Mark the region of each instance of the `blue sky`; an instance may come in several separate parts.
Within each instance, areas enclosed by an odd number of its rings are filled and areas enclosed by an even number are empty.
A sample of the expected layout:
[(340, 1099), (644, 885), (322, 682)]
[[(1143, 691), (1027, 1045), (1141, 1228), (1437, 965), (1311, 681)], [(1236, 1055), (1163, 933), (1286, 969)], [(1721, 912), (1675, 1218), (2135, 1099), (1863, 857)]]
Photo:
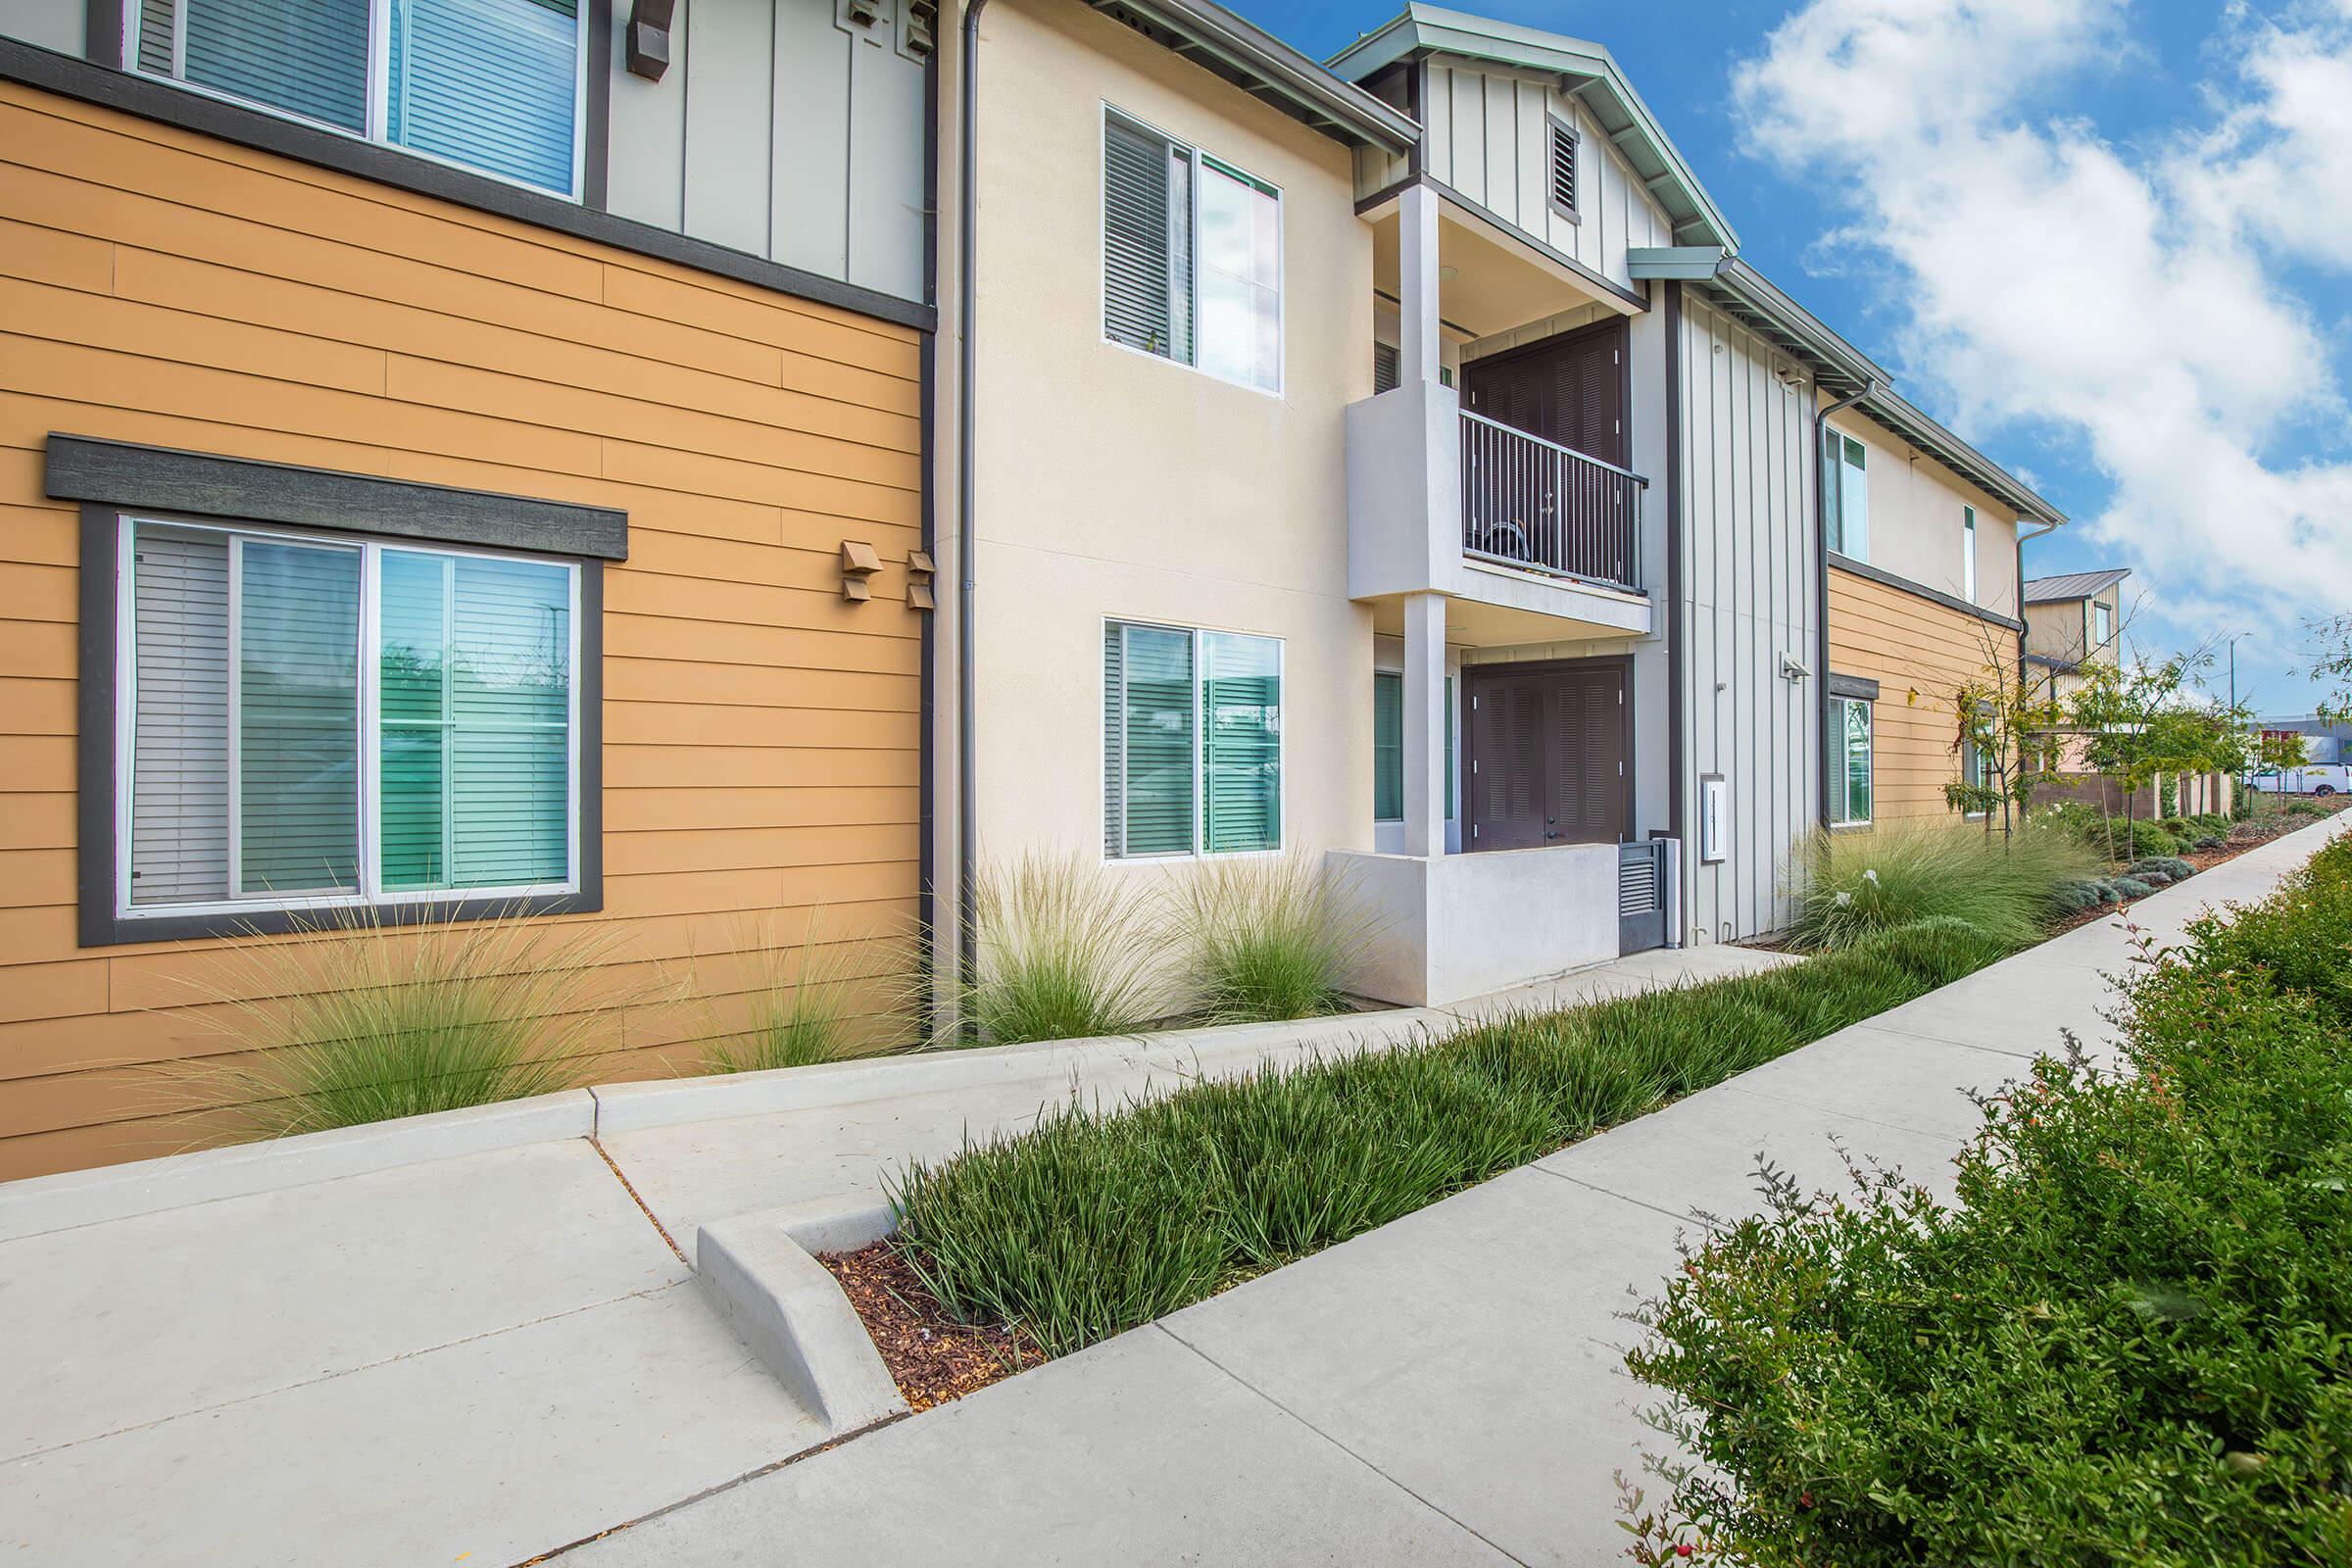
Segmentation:
[[(1642, 7), (1479, 0), (1459, 8), (1599, 41), (1609, 47), (1740, 233), (1743, 255), (1898, 376), (1904, 393), (2019, 473), (2076, 520), (2027, 553), (2029, 574), (2129, 564), (2139, 596), (2130, 634), (2142, 655), (2170, 654), (2238, 631), (2238, 689), (2266, 712), (2308, 710), (2312, 687), (2294, 673), (2303, 616), (2352, 611), (2352, 429), (2345, 404), (2352, 304), (2352, 0), (2280, 0), (2272, 4), (2132, 0), (1827, 0), (1767, 4), (1654, 0)], [(1321, 59), (1395, 14), (1395, 6), (1242, 0), (1243, 14)]]

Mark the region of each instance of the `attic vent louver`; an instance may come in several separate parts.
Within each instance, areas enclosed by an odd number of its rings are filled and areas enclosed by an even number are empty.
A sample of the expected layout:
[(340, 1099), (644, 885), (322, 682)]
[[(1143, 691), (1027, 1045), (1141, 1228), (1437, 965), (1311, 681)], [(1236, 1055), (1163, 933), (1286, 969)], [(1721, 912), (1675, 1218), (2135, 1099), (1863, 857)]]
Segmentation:
[(1547, 121), (1549, 169), (1547, 198), (1550, 209), (1572, 221), (1579, 220), (1578, 199), (1577, 133), (1571, 125), (1555, 117)]

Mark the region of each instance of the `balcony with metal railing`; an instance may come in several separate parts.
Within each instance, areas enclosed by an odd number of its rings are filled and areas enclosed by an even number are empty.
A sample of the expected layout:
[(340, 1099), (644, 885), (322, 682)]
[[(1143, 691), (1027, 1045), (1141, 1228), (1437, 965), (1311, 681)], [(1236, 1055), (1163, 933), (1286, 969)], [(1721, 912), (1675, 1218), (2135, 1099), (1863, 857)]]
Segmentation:
[(1478, 561), (1640, 592), (1640, 519), (1644, 478), (1625, 468), (1465, 410), (1459, 415), (1461, 549)]

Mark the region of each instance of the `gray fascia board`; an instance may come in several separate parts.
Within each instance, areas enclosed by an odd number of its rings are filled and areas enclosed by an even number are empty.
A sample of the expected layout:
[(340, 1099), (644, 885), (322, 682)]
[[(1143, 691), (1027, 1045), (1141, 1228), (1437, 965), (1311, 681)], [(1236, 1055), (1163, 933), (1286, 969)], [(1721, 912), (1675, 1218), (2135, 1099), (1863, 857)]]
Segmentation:
[(1890, 379), (1888, 373), (1737, 256), (1726, 255), (1712, 279), (1715, 286), (1769, 321), (1806, 349), (1821, 366), (1859, 387), (1885, 386)]
[(1415, 121), (1211, 0), (1090, 0), (1099, 11), (1131, 13), (1182, 38), (1287, 100), (1307, 122), (1326, 133), (1343, 132), (1335, 139), (1358, 141), (1403, 154), (1419, 143), (1422, 128)]
[(1717, 245), (1647, 247), (1629, 248), (1627, 255), (1629, 275), (1636, 279), (1704, 281), (1712, 278), (1725, 255), (1724, 248)]
[(1422, 51), (1481, 60), (1576, 78), (1590, 90), (1605, 91), (1643, 136), (1688, 205), (1688, 214), (1676, 214), (1678, 230), (1693, 221), (1705, 224), (1711, 238), (1736, 251), (1740, 242), (1737, 233), (1607, 49), (1598, 44), (1486, 18), (1414, 3), (1403, 14), (1332, 57), (1328, 69), (1345, 79), (1359, 80), (1386, 65)]

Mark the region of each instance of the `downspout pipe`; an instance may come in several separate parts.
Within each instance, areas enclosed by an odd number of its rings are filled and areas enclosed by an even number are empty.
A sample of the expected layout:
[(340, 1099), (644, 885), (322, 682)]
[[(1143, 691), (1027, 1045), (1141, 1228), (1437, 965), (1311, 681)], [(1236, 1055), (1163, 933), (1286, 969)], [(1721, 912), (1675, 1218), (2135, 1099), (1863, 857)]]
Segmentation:
[(1874, 380), (1851, 395), (1815, 411), (1812, 460), (1817, 519), (1816, 598), (1818, 618), (1815, 653), (1817, 731), (1821, 741), (1817, 760), (1817, 816), (1825, 830), (1831, 823), (1832, 813), (1829, 751), (1831, 637), (1829, 600), (1829, 518), (1825, 483), (1827, 418), (1868, 399), (1882, 387)]
[(969, 984), (976, 962), (976, 685), (974, 668), (976, 578), (974, 521), (976, 139), (978, 123), (979, 22), (988, 0), (969, 0), (962, 17), (959, 79), (959, 147), (957, 329), (958, 338), (956, 496), (958, 583), (956, 626), (957, 689), (957, 983)]

